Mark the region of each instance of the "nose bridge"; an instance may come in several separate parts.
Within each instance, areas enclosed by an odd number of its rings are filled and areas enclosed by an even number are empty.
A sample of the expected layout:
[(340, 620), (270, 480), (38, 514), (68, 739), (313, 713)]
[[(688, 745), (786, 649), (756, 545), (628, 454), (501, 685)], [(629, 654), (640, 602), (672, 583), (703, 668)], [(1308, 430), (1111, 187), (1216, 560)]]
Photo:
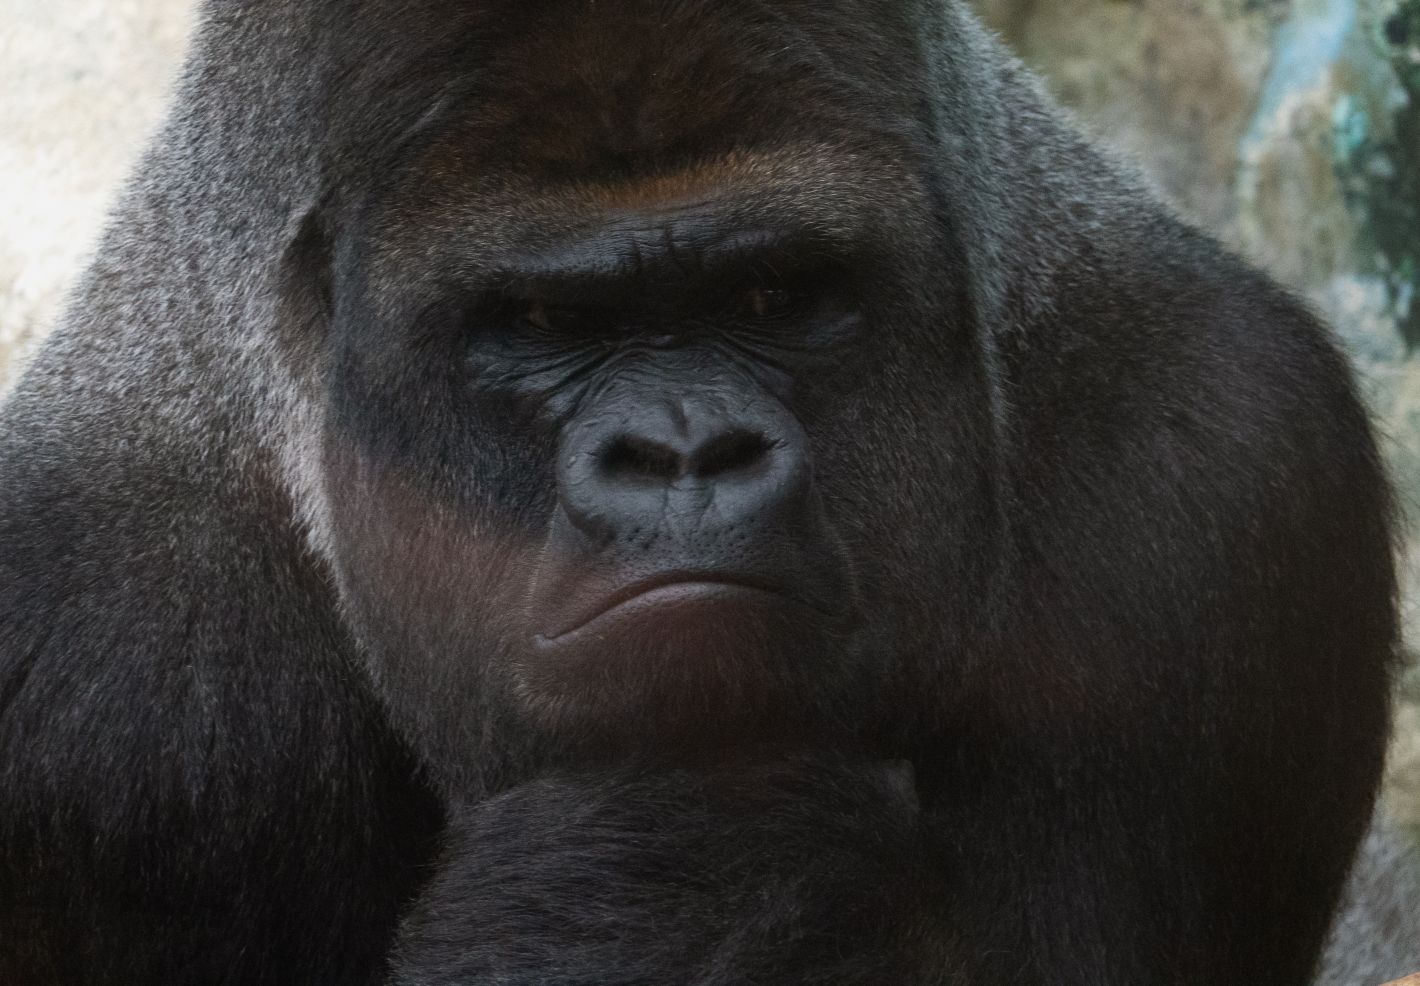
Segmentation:
[(694, 471), (698, 460), (706, 449), (727, 433), (738, 431), (760, 431), (764, 422), (756, 422), (755, 409), (742, 401), (737, 409), (726, 397), (725, 393), (707, 386), (677, 395), (661, 395), (639, 409), (637, 414), (627, 423), (627, 432), (647, 441), (661, 445), (676, 455), (683, 471)]
[(780, 418), (788, 415), (781, 403), (750, 376), (729, 365), (707, 357), (705, 350), (695, 348), (654, 354), (654, 358), (630, 359), (600, 391), (593, 415), (604, 435), (617, 431), (656, 442), (686, 457), (724, 431), (776, 429)]

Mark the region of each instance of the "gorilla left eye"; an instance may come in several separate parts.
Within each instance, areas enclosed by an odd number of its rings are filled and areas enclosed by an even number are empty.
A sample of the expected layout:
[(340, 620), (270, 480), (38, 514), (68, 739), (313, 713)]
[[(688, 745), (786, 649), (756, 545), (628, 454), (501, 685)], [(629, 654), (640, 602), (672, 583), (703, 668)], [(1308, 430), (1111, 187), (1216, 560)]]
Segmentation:
[(742, 311), (756, 318), (764, 319), (790, 316), (800, 309), (804, 299), (802, 294), (783, 288), (756, 287), (744, 291), (740, 300)]

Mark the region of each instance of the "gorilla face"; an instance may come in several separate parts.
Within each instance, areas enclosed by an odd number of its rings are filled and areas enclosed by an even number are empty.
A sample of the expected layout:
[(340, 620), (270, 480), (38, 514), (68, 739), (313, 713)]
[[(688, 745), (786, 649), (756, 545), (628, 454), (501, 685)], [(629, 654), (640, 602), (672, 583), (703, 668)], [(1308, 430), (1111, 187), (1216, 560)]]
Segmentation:
[(438, 696), (433, 717), (411, 724), (453, 761), (473, 763), (486, 753), (470, 725), (500, 712), (564, 749), (667, 753), (803, 735), (871, 729), (875, 682), (899, 679), (880, 665), (921, 655), (929, 641), (903, 636), (903, 626), (943, 633), (944, 613), (909, 614), (899, 600), (923, 596), (914, 586), (963, 575), (942, 532), (962, 529), (980, 498), (982, 388), (957, 296), (923, 290), (927, 265), (949, 256), (903, 163), (815, 149), (744, 155), (645, 179), (630, 175), (593, 182), (467, 182), (479, 161), (449, 167), (449, 154), (477, 154), (478, 141), (456, 134), (419, 153), (388, 192), (365, 204), (337, 247), (335, 413), (327, 431), (326, 460), (341, 583), (390, 695)]

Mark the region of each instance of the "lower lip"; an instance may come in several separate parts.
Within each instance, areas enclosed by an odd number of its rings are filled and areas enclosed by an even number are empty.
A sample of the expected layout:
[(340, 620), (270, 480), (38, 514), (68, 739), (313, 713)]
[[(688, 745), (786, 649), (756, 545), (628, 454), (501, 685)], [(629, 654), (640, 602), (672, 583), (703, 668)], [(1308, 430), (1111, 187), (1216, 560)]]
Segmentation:
[(693, 581), (661, 585), (619, 602), (579, 626), (554, 636), (539, 635), (534, 639), (539, 647), (559, 647), (579, 640), (594, 639), (613, 630), (615, 624), (637, 618), (640, 614), (653, 610), (659, 611), (654, 619), (661, 620), (679, 608), (712, 606), (732, 602), (755, 601), (781, 601), (775, 593), (738, 583)]

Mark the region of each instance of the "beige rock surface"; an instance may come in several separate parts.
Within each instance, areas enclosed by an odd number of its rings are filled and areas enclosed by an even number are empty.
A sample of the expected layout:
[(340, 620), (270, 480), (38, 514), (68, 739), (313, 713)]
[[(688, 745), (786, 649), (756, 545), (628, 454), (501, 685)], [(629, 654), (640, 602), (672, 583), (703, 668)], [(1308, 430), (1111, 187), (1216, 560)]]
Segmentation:
[(187, 0), (0, 0), (0, 211), (0, 391), (12, 380), (27, 351), (56, 318), (64, 291), (94, 244), (108, 206), (161, 113), (190, 27), (192, 4)]

